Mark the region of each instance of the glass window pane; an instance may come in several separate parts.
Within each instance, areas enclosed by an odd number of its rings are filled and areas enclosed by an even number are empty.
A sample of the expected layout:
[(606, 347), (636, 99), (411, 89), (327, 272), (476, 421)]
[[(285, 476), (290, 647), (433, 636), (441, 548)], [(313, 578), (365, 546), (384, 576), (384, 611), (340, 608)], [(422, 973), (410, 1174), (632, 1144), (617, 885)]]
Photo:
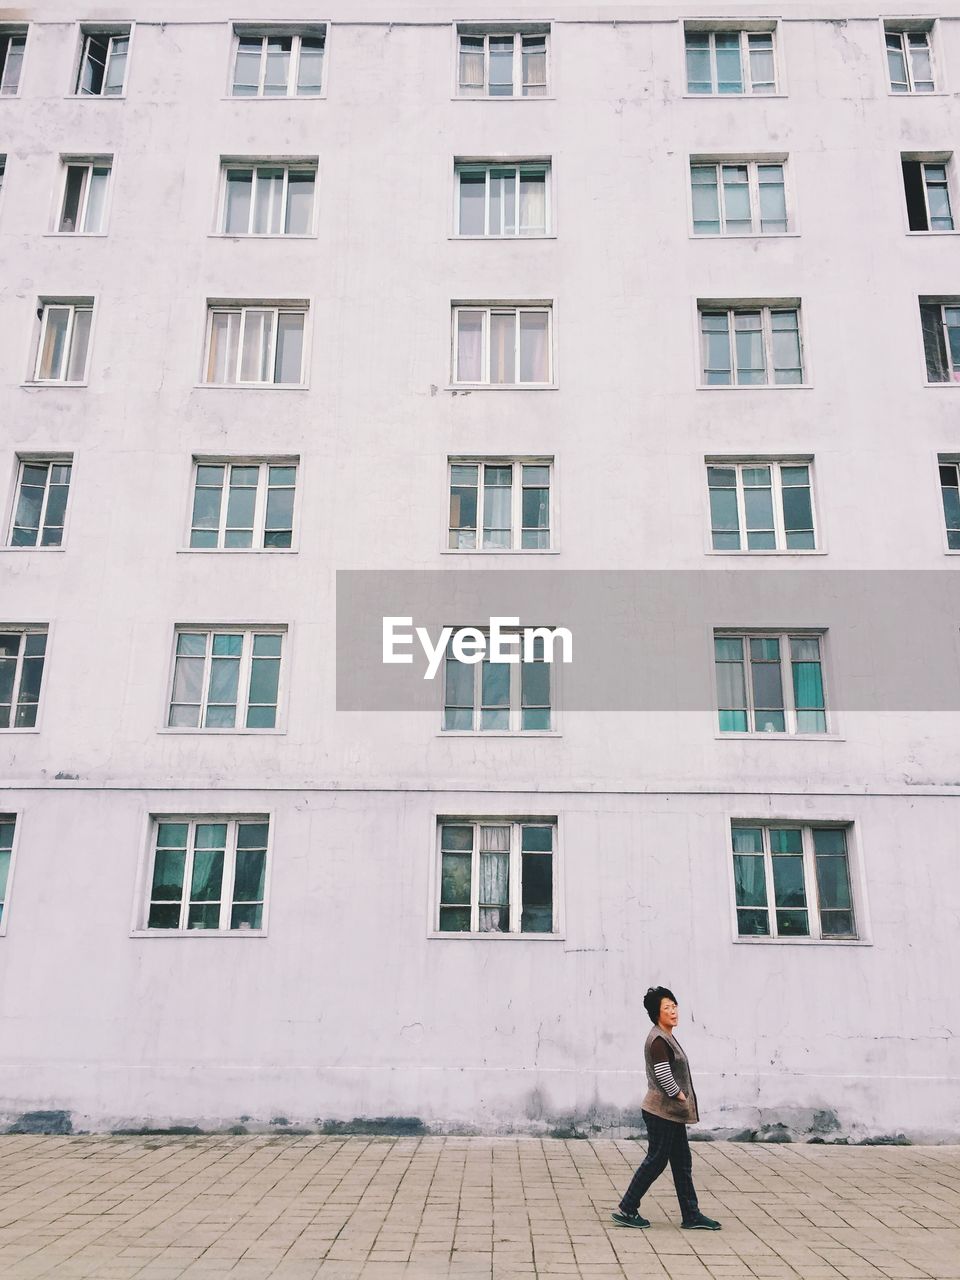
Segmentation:
[(470, 904), (472, 854), (465, 853), (444, 852), (442, 856), (441, 881), (441, 904)]
[(109, 167), (99, 166), (93, 166), (89, 181), (89, 187), (83, 229), (86, 234), (97, 234), (101, 232), (103, 224), (106, 199), (106, 194), (110, 171)]
[(59, 232), (74, 232), (78, 230), (80, 219), (80, 209), (89, 171), (86, 165), (70, 165), (67, 169), (65, 190), (62, 214), (59, 226)]
[(802, 374), (798, 316), (797, 311), (783, 311), (771, 313), (772, 342), (774, 371), (774, 381), (779, 384), (802, 382)]
[(457, 363), (456, 374), (458, 382), (480, 382), (482, 378), (482, 349), (484, 313), (479, 311), (460, 310), (456, 313), (457, 321)]
[(766, 907), (767, 901), (764, 861), (762, 856), (757, 856), (734, 853), (734, 866), (736, 903), (738, 907)]
[(322, 93), (322, 72), (324, 48), (324, 37), (305, 37), (301, 39), (297, 85), (297, 94), (301, 96), (314, 96)]
[(709, 34), (704, 33), (687, 33), (685, 41), (686, 51), (687, 92), (691, 94), (709, 94), (713, 92), (713, 83), (711, 63)]
[(932, 92), (934, 88), (932, 65), (927, 33), (923, 32), (907, 34), (910, 59), (910, 68), (913, 80), (913, 87), (915, 92)]
[(775, 73), (772, 35), (750, 34), (748, 40), (751, 85), (753, 93), (772, 93), (775, 89)]
[(524, 851), (521, 855), (521, 932), (551, 933), (553, 927), (553, 859), (551, 853), (530, 852)]
[(38, 365), (38, 380), (57, 380), (63, 377), (66, 336), (70, 318), (70, 307), (48, 306), (45, 310), (46, 327)]
[(698, 234), (719, 234), (721, 229), (720, 218), (719, 197), (716, 166), (692, 166), (691, 171), (692, 196), (694, 231)]
[(758, 170), (761, 232), (785, 232), (787, 228), (787, 220), (783, 168), (779, 165), (759, 165)]
[(701, 316), (703, 371), (704, 382), (708, 385), (729, 385), (731, 381), (731, 359), (728, 320), (726, 313), (709, 313), (703, 312)]
[(70, 341), (70, 351), (67, 372), (67, 381), (81, 381), (85, 378), (92, 313), (90, 309), (76, 309), (74, 315), (74, 323)]
[(460, 35), (460, 55), (459, 76), (460, 92), (472, 95), (482, 94), (484, 86), (484, 37), (479, 37)]
[(741, 385), (758, 385), (766, 382), (766, 374), (761, 315), (757, 312), (736, 312), (734, 318), (735, 341), (737, 364), (737, 382)]
[(746, 166), (723, 165), (722, 169), (725, 227), (726, 233), (748, 232), (752, 230), (752, 221), (748, 170)]
[(489, 95), (494, 96), (513, 96), (513, 72), (514, 36), (491, 36), (488, 41), (489, 77)]
[(253, 170), (229, 169), (226, 175), (226, 189), (224, 229), (226, 233), (239, 234), (247, 234), (249, 229), (253, 179)]
[(262, 45), (262, 37), (240, 37), (238, 44), (233, 87), (233, 96), (256, 96), (258, 92)]
[(905, 93), (909, 91), (904, 53), (902, 43), (902, 37), (900, 33), (888, 32), (886, 38), (887, 58), (891, 89), (895, 92)]
[(541, 235), (546, 233), (546, 176), (544, 171), (521, 170), (519, 181), (519, 229), (521, 235)]
[(117, 96), (123, 92), (123, 88), (128, 47), (128, 38), (124, 36), (114, 36), (110, 43), (110, 49), (103, 92), (107, 96)]
[(458, 232), (462, 235), (485, 235), (485, 219), (487, 176), (486, 170), (461, 170), (459, 174), (459, 211)]
[(179, 901), (182, 895), (185, 860), (185, 848), (158, 848), (155, 857), (154, 871), (151, 892), (151, 899), (159, 901)]
[(266, 38), (266, 67), (264, 79), (263, 92), (265, 96), (281, 96), (286, 94), (289, 77), (290, 54), (292, 42), (291, 37), (271, 37)]
[(285, 312), (279, 314), (275, 368), (275, 383), (287, 385), (300, 385), (303, 381), (303, 343), (305, 318), (303, 314)]
[(520, 312), (520, 383), (547, 383), (549, 379), (548, 316), (546, 312)]
[(546, 35), (541, 35), (522, 36), (522, 62), (523, 96), (543, 96), (546, 92)]
[(490, 316), (490, 382), (496, 384), (511, 384), (516, 382), (516, 369), (515, 358), (517, 317), (515, 312), (503, 313), (493, 312)]
[(715, 37), (715, 45), (717, 80), (717, 89), (720, 94), (739, 94), (743, 92), (740, 46), (740, 32), (716, 32)]

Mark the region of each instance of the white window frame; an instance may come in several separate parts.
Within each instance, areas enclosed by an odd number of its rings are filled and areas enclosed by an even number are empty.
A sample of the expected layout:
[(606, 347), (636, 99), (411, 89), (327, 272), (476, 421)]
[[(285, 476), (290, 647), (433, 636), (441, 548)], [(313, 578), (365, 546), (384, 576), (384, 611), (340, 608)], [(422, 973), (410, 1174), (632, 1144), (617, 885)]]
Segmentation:
[[(709, 454), (705, 459), (707, 487), (707, 532), (708, 550), (715, 555), (751, 556), (774, 555), (795, 555), (808, 556), (822, 553), (815, 489), (814, 458), (810, 455), (792, 458), (779, 456), (775, 457), (727, 458)], [(808, 468), (814, 544), (813, 548), (791, 548), (786, 546), (786, 533), (783, 509), (783, 489), (781, 467), (804, 466)], [(771, 471), (771, 496), (773, 507), (775, 548), (753, 549), (746, 547), (747, 535), (743, 470), (755, 467), (769, 467)], [(736, 484), (735, 488), (741, 545), (739, 549), (713, 547), (713, 528), (710, 496), (709, 469), (718, 467), (736, 470)]]
[[(550, 157), (542, 159), (529, 158), (500, 160), (490, 159), (474, 160), (456, 159), (454, 165), (454, 236), (460, 239), (483, 240), (525, 240), (543, 238), (554, 238), (552, 199), (552, 163)], [(516, 169), (515, 197), (516, 229), (513, 233), (490, 231), (490, 173), (493, 169)], [(524, 169), (544, 170), (545, 206), (543, 231), (521, 232), (520, 216), (519, 184)], [(482, 235), (460, 232), (461, 203), (460, 199), (461, 173), (466, 172), (485, 172), (484, 231)]]
[[(448, 939), (547, 941), (564, 939), (564, 929), (561, 901), (562, 892), (560, 822), (557, 814), (546, 817), (484, 814), (469, 816), (437, 815), (434, 821), (434, 854), (430, 888), (429, 938)], [(549, 826), (552, 830), (552, 904), (553, 928), (551, 932), (520, 932), (522, 906), (521, 863), (521, 831), (524, 826), (539, 827)], [(510, 919), (510, 932), (479, 931), (479, 830), (480, 826), (511, 826), (509, 875)], [(440, 913), (442, 886), (442, 829), (443, 825), (471, 825), (474, 829), (471, 871), (471, 929), (467, 931), (440, 930)]]
[[(684, 96), (702, 99), (722, 99), (767, 98), (784, 96), (783, 72), (780, 59), (779, 23), (775, 21), (760, 21), (741, 24), (722, 21), (683, 21), (683, 74)], [(716, 38), (718, 34), (739, 36), (739, 49), (742, 92), (720, 94), (716, 58)], [(687, 68), (687, 35), (708, 36), (712, 87), (709, 93), (690, 92)], [(770, 35), (774, 77), (772, 89), (767, 92), (754, 90), (751, 72), (748, 36)]]
[[(508, 664), (509, 680), (509, 728), (485, 729), (480, 727), (482, 711), (482, 674), (484, 665), (482, 661), (473, 665), (473, 727), (469, 729), (447, 729), (444, 724), (446, 708), (446, 685), (448, 653), (444, 654), (441, 672), (438, 680), (440, 699), (440, 736), (445, 737), (494, 738), (499, 737), (535, 738), (540, 737), (558, 737), (560, 732), (558, 708), (561, 664), (557, 659), (561, 652), (561, 647), (558, 643), (554, 649), (554, 662), (543, 662), (549, 678), (549, 698), (550, 724), (548, 729), (522, 729), (522, 662)], [(522, 637), (524, 625), (512, 628), (503, 628), (504, 638), (515, 636), (516, 640), (510, 646), (510, 651), (522, 657)], [(486, 636), (490, 627), (478, 626), (479, 630)]]
[[(200, 386), (221, 389), (257, 389), (300, 390), (308, 387), (307, 370), (309, 366), (310, 306), (306, 300), (207, 300), (205, 336)], [(300, 382), (250, 381), (215, 382), (207, 380), (215, 313), (230, 313), (239, 316), (240, 330), (238, 334), (236, 372), (240, 372), (243, 358), (244, 328), (248, 312), (273, 312), (274, 319), (269, 352), (269, 364), (276, 372), (276, 350), (280, 314), (300, 314), (303, 319)]]
[[(869, 943), (866, 927), (865, 896), (863, 890), (856, 826), (852, 820), (834, 819), (813, 822), (808, 818), (753, 818), (737, 816), (729, 818), (726, 824), (727, 863), (733, 943), (750, 945), (799, 945), (862, 946)], [(855, 933), (849, 935), (823, 935), (820, 914), (819, 889), (813, 840), (813, 829), (842, 829), (845, 837), (847, 871)], [(769, 830), (799, 829), (802, 833), (804, 887), (809, 930), (807, 935), (778, 934), (772, 864), (773, 855), (770, 850)], [(733, 832), (735, 828), (762, 828), (764, 871), (767, 904), (766, 909), (771, 930), (767, 935), (740, 934), (734, 868)]]
[[(73, 91), (70, 96), (85, 99), (110, 100), (122, 100), (126, 98), (133, 41), (134, 23), (108, 24), (89, 23), (80, 25), (80, 51), (76, 66)], [(108, 40), (107, 56), (105, 61), (103, 84), (99, 93), (88, 93), (81, 90), (81, 82), (90, 39), (104, 37)], [(107, 94), (106, 89), (110, 62), (114, 54), (114, 43), (115, 39), (125, 39), (127, 43), (122, 86), (118, 94)]]
[(0, 726), (0, 736), (10, 733), (34, 733), (39, 731), (44, 702), (44, 695), (48, 679), (48, 667), (51, 647), (50, 643), (51, 629), (49, 624), (36, 623), (28, 624), (9, 624), (0, 622), (0, 634), (18, 634), (22, 637), (33, 634), (43, 634), (46, 638), (40, 684), (36, 706), (36, 717), (33, 725), (18, 726), (15, 722), (19, 705), (23, 674), (23, 664), (25, 660), (25, 640), (22, 638), (18, 650), (14, 680), (11, 693), (10, 716), (11, 723), (7, 726)]
[[(517, 554), (546, 555), (557, 552), (557, 494), (556, 459), (551, 456), (510, 456), (450, 455), (447, 459), (445, 477), (444, 523), (441, 545), (442, 551), (455, 555), (513, 555)], [(484, 485), (482, 468), (487, 465), (505, 467), (512, 466), (511, 503), (511, 547), (482, 547), (483, 530), (482, 526)], [(449, 542), (450, 532), (450, 505), (452, 485), (452, 470), (454, 466), (478, 466), (477, 547), (451, 547)], [(524, 466), (546, 467), (549, 472), (549, 520), (550, 546), (544, 548), (522, 547), (522, 511), (523, 489), (522, 478)]]
[[(111, 154), (81, 156), (61, 155), (61, 174), (52, 233), (71, 237), (84, 236), (101, 237), (107, 234), (112, 196), (114, 158)], [(84, 179), (78, 213), (78, 226), (72, 231), (60, 230), (64, 214), (70, 168), (82, 168), (86, 171)], [(101, 226), (98, 231), (88, 231), (85, 226), (88, 211), (92, 172), (96, 168), (104, 168), (108, 170), (103, 204)]]
[[(551, 25), (547, 23), (522, 24), (500, 27), (465, 23), (455, 25), (454, 98), (475, 101), (516, 101), (543, 100), (552, 97)], [(489, 45), (491, 37), (498, 39), (513, 38), (512, 94), (490, 94), (490, 56)], [(545, 44), (545, 81), (542, 94), (524, 94), (522, 54), (523, 37), (543, 37)], [(460, 78), (461, 36), (483, 39), (483, 87), (480, 93), (464, 92)]]
[[(228, 238), (259, 239), (289, 239), (300, 240), (316, 237), (319, 180), (317, 159), (222, 157), (221, 162), (217, 206), (216, 228), (214, 234)], [(283, 169), (284, 173), (281, 206), (281, 223), (286, 222), (290, 172), (311, 173), (314, 178), (313, 204), (308, 232), (294, 233), (284, 231), (270, 232), (256, 232), (251, 229), (255, 211), (255, 197), (252, 189), (247, 232), (226, 230), (228, 182), (227, 178), (228, 170), (241, 169), (251, 169), (254, 174), (252, 186), (255, 190), (258, 169)]]
[[(715, 720), (715, 738), (720, 739), (822, 740), (836, 736), (829, 694), (831, 683), (828, 679), (826, 639), (826, 629), (798, 628), (783, 631), (776, 629), (723, 627), (714, 629), (711, 636), (711, 656), (713, 668)], [(768, 731), (749, 728), (755, 717), (753, 682), (751, 676), (752, 661), (749, 642), (754, 639), (777, 640), (779, 647), (779, 667), (785, 729)], [(819, 645), (821, 684), (823, 692), (825, 729), (821, 732), (798, 731), (790, 643), (792, 639), (818, 639)], [(745, 689), (745, 710), (748, 728), (744, 730), (724, 730), (719, 727), (720, 702), (714, 639), (735, 639), (743, 641), (743, 669)]]
[[(257, 554), (262, 553), (287, 555), (298, 550), (298, 536), (301, 463), (299, 455), (255, 456), (195, 455), (192, 460), (184, 550), (193, 553)], [(229, 469), (235, 467), (259, 467), (253, 529), (254, 544), (250, 547), (227, 547), (222, 543), (225, 537), (230, 485)], [(202, 466), (221, 466), (225, 468), (224, 483), (221, 489), (220, 523), (217, 532), (217, 545), (213, 547), (195, 547), (190, 545), (193, 528), (193, 509), (198, 477), (198, 469)], [(267, 547), (263, 545), (269, 482), (270, 467), (292, 467), (296, 470), (290, 547)]]
[[(945, 314), (945, 309), (960, 309), (960, 297), (946, 298), (931, 298), (920, 295), (919, 302), (921, 324), (920, 329), (921, 347), (924, 371), (925, 385), (931, 387), (960, 387), (960, 363), (953, 362)], [(931, 380), (927, 363), (927, 355), (924, 336), (922, 307), (930, 307), (937, 306), (940, 312), (940, 323), (946, 355), (946, 367), (949, 375), (947, 379), (942, 381)]]
[[(897, 97), (918, 96), (930, 96), (944, 92), (935, 46), (936, 19), (908, 19), (884, 18), (880, 20), (883, 64), (888, 95)], [(908, 35), (925, 34), (931, 70), (932, 88), (928, 90), (916, 90)], [(907, 88), (904, 92), (894, 89), (890, 73), (887, 43), (888, 36), (899, 36), (901, 54), (906, 70)]]
[[(550, 388), (556, 385), (554, 350), (554, 308), (552, 302), (508, 302), (502, 303), (480, 302), (454, 302), (452, 306), (452, 349), (451, 353), (452, 385), (476, 388), (517, 390)], [(547, 313), (547, 340), (548, 380), (544, 382), (525, 382), (495, 383), (490, 381), (490, 318), (493, 313), (505, 314), (512, 312), (516, 317), (514, 355), (514, 368), (518, 375), (520, 367), (519, 337), (520, 333), (520, 314), (525, 313)], [(482, 329), (482, 378), (480, 382), (460, 382), (458, 375), (458, 357), (459, 313), (463, 311), (479, 311), (484, 313)]]
[[(758, 391), (770, 389), (780, 391), (811, 387), (807, 345), (804, 330), (803, 308), (799, 298), (780, 300), (721, 300), (697, 299), (698, 388), (710, 391)], [(739, 314), (760, 312), (763, 340), (765, 381), (761, 383), (742, 383), (737, 380), (739, 369), (736, 352), (735, 317)], [(774, 381), (772, 316), (773, 312), (795, 312), (801, 364), (801, 378), (799, 382), (778, 382)], [(727, 383), (709, 383), (706, 378), (705, 345), (701, 316), (705, 313), (716, 314), (722, 312), (727, 314), (731, 362), (731, 381)]]
[[(232, 24), (230, 60), (226, 96), (233, 100), (256, 101), (282, 101), (292, 99), (315, 102), (326, 97), (328, 80), (330, 24), (325, 22), (286, 24), (263, 24), (236, 22)], [(265, 41), (271, 38), (291, 38), (291, 45), (286, 94), (264, 94), (264, 87), (267, 62)], [(261, 40), (260, 65), (257, 94), (234, 94), (234, 87), (240, 38)], [(297, 92), (299, 73), (302, 38), (323, 40), (320, 93), (302, 94)]]
[[(748, 157), (711, 155), (707, 156), (691, 155), (689, 161), (689, 193), (691, 213), (690, 220), (691, 235), (697, 239), (714, 240), (729, 238), (771, 238), (796, 235), (796, 221), (788, 172), (788, 156), (781, 154), (772, 157), (752, 156)], [(726, 224), (725, 192), (721, 170), (726, 167), (746, 167), (748, 171), (748, 187), (750, 203), (751, 229), (747, 231), (727, 231)], [(716, 233), (696, 231), (693, 199), (693, 168), (714, 168), (717, 172), (717, 184), (720, 230)], [(763, 231), (760, 204), (759, 168), (777, 165), (782, 168), (786, 228), (781, 231)]]
[[(275, 818), (274, 812), (258, 813), (154, 813), (149, 818), (145, 855), (142, 861), (142, 875), (138, 877), (137, 902), (131, 936), (149, 938), (186, 938), (190, 937), (243, 938), (261, 938), (267, 936)], [(214, 929), (188, 929), (187, 924), (190, 903), (189, 896), (195, 850), (196, 825), (206, 823), (228, 824), (228, 829), (221, 886), (221, 927)], [(180, 922), (174, 930), (148, 926), (157, 847), (158, 830), (161, 823), (186, 823), (189, 827), (187, 853), (184, 870), (183, 893), (180, 903)], [(260, 929), (230, 928), (229, 921), (233, 906), (238, 829), (242, 823), (259, 823), (268, 825), (264, 873), (264, 892)]]
[[(8, 43), (0, 72), (0, 97), (11, 98), (19, 97), (21, 88), (26, 57), (27, 41), (29, 27), (25, 24), (13, 23), (0, 25), (0, 39), (6, 39)], [(11, 91), (6, 87), (8, 80), (8, 68), (10, 52), (10, 41), (19, 40), (23, 41), (16, 86)]]
[(8, 823), (12, 821), (14, 825), (14, 829), (10, 849), (10, 859), (8, 867), (7, 877), (2, 899), (2, 911), (0, 911), (0, 937), (6, 936), (10, 911), (10, 905), (16, 865), (18, 848), (22, 825), (22, 813), (11, 809), (4, 809), (0, 816), (0, 820)]
[[(958, 221), (958, 205), (954, 159), (953, 152), (920, 153), (916, 152), (903, 152), (900, 156), (901, 167), (900, 176), (900, 184), (904, 194), (905, 229), (907, 234), (920, 236), (939, 235), (954, 235), (960, 232)], [(926, 172), (928, 168), (942, 168), (945, 173), (945, 184), (951, 217), (954, 224), (952, 228), (931, 228), (932, 217), (929, 202), (929, 192)], [(906, 189), (902, 166), (907, 163), (914, 163), (920, 166), (920, 174), (927, 225), (926, 230), (915, 230), (910, 227), (909, 212), (906, 197)]]
[[(63, 453), (40, 453), (34, 454), (23, 452), (16, 455), (15, 483), (6, 526), (6, 538), (4, 549), (17, 552), (60, 552), (66, 548), (68, 533), (68, 524), (72, 507), (69, 492), (73, 488), (75, 461), (73, 454)], [(41, 540), (50, 497), (50, 480), (48, 476), (41, 508), (37, 543), (32, 546), (16, 546), (12, 540), (23, 478), (24, 466), (43, 465), (68, 465), (72, 468), (60, 543), (43, 546)]]
[(945, 553), (951, 555), (960, 555), (960, 534), (958, 534), (958, 544), (955, 548), (950, 546), (950, 529), (947, 523), (947, 513), (944, 505), (943, 492), (943, 482), (941, 476), (941, 468), (952, 467), (957, 476), (958, 483), (957, 487), (960, 488), (960, 453), (953, 453), (945, 452), (936, 454), (937, 474), (937, 490), (939, 497), (939, 506), (942, 538)]
[[(289, 628), (281, 624), (204, 624), (175, 624), (169, 675), (161, 731), (169, 734), (220, 735), (252, 734), (256, 736), (284, 733), (287, 671), (289, 664)], [(205, 727), (203, 723), (209, 700), (213, 635), (241, 635), (243, 639), (237, 682), (236, 720), (233, 726)], [(178, 636), (183, 633), (205, 634), (204, 670), (197, 726), (169, 724), (172, 707), (177, 658)], [(267, 634), (281, 636), (275, 723), (273, 727), (248, 727), (245, 722), (248, 713), (254, 637)]]
[[(32, 369), (31, 385), (58, 387), (87, 385), (94, 337), (96, 303), (94, 298), (41, 298), (38, 303), (40, 313), (39, 337)], [(65, 377), (41, 378), (40, 371), (51, 309), (66, 308), (70, 311), (65, 338), (62, 370), (66, 373), (70, 367), (77, 311), (90, 312), (90, 326), (83, 375), (80, 379), (69, 379)]]

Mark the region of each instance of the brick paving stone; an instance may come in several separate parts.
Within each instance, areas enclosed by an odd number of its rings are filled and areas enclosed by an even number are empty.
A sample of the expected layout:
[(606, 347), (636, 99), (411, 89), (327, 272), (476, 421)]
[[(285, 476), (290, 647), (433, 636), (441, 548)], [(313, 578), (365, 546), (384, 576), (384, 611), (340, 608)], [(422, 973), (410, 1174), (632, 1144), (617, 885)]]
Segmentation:
[(420, 1280), (960, 1280), (960, 1147), (830, 1147), (818, 1145), (697, 1144), (694, 1172), (705, 1212), (722, 1220), (725, 1229), (717, 1235), (683, 1234), (670, 1180), (660, 1179), (643, 1203), (653, 1225), (645, 1233), (618, 1229), (608, 1217), (645, 1150), (637, 1141), (589, 1140), (239, 1136), (49, 1137), (2, 1135), (0, 1139), (0, 1278), (6, 1280)]

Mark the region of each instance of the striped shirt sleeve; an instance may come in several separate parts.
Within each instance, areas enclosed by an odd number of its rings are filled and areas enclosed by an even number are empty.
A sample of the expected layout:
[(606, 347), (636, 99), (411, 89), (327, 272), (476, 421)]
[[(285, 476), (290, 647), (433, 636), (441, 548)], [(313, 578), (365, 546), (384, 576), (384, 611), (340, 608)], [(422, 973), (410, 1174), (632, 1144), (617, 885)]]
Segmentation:
[(669, 1057), (669, 1052), (663, 1041), (658, 1039), (651, 1047), (651, 1057), (656, 1078), (669, 1097), (677, 1097), (681, 1091), (672, 1073)]

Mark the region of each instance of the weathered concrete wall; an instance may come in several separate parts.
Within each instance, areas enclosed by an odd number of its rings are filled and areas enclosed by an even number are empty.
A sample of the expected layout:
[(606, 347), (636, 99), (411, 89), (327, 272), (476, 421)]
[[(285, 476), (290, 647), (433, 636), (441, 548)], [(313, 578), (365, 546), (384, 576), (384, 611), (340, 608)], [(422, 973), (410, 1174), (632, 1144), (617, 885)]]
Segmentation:
[[(953, 238), (907, 236), (898, 153), (950, 149), (960, 132), (955, 96), (889, 96), (877, 10), (789, 8), (780, 30), (786, 94), (772, 99), (685, 99), (680, 7), (558, 9), (552, 33), (553, 98), (542, 101), (452, 101), (454, 9), (409, 5), (410, 26), (381, 6), (334, 5), (323, 101), (228, 100), (229, 20), (290, 17), (277, 0), (239, 10), (212, 3), (138, 6), (124, 101), (66, 98), (78, 40), (72, 10), (34, 8), (21, 97), (0, 102), (8, 166), (1, 202), (0, 476), (12, 487), (17, 451), (74, 451), (68, 538), (63, 552), (0, 552), (3, 621), (52, 623), (39, 732), (3, 735), (4, 810), (19, 814), (19, 846), (0, 951), (0, 1118), (67, 1110), (76, 1128), (417, 1116), (430, 1126), (489, 1130), (634, 1125), (642, 1089), (643, 988), (664, 980), (680, 995), (707, 1129), (727, 1134), (781, 1123), (798, 1134), (960, 1136), (955, 965), (960, 897), (960, 757), (955, 714), (846, 712), (829, 741), (718, 741), (713, 715), (567, 714), (557, 739), (449, 740), (432, 717), (335, 713), (334, 576), (336, 568), (462, 568), (440, 552), (447, 454), (545, 454), (557, 457), (559, 557), (493, 560), (509, 568), (704, 568), (704, 454), (813, 453), (826, 568), (931, 570), (946, 566), (935, 455), (956, 449), (956, 387), (925, 388), (917, 295), (960, 291)], [(437, 813), (557, 813), (562, 833), (562, 939), (429, 939), (429, 878)], [(267, 938), (130, 937), (150, 812), (271, 812), (274, 841)], [(730, 817), (854, 821), (864, 943), (754, 946), (734, 942), (727, 846)], [(288, 622), (284, 733), (203, 737), (161, 731), (175, 622)], [(185, 554), (192, 454), (300, 454), (300, 542), (291, 556)], [(696, 298), (801, 296), (810, 390), (697, 390)], [(198, 388), (206, 298), (309, 297), (312, 321), (308, 390)], [(450, 394), (451, 298), (553, 298), (558, 389)], [(801, 234), (774, 240), (694, 241), (688, 234), (688, 155), (787, 152)], [(211, 238), (220, 155), (315, 155), (320, 159), (318, 236), (304, 243)], [(511, 244), (450, 239), (453, 156), (552, 156), (557, 238)], [(88, 388), (26, 388), (38, 295), (97, 296)], [(99, 239), (50, 237), (60, 152), (116, 156), (108, 235)], [(960, 7), (939, 8), (938, 61), (948, 87), (960, 77)], [(541, 18), (545, 11), (523, 0), (510, 13)]]

